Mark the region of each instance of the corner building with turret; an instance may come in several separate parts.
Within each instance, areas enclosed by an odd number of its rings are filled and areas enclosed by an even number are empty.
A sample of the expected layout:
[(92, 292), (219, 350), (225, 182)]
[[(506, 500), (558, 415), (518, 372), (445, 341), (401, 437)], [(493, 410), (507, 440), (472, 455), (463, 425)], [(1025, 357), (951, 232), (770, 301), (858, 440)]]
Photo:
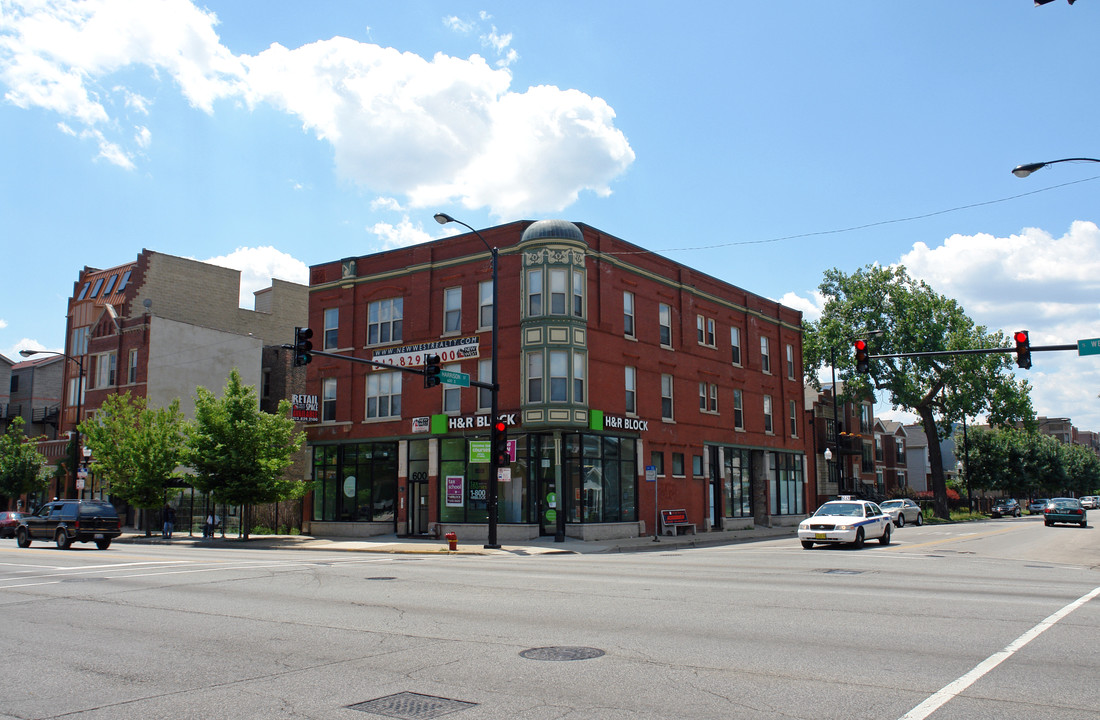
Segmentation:
[[(308, 426), (314, 488), (305, 507), (313, 534), (345, 536), (457, 534), (464, 543), (488, 537), (491, 390), (462, 384), (464, 376), (491, 385), (492, 314), (498, 311), (498, 407), (512, 443), (511, 464), (498, 473), (498, 538), (504, 542), (548, 535), (594, 540), (651, 535), (661, 530), (661, 511), (683, 511), (696, 532), (771, 524), (792, 524), (805, 515), (812, 488), (807, 483), (801, 313), (583, 224), (547, 220), (515, 222), (401, 249), (311, 266), (309, 320), (316, 354), (307, 368), (307, 391), (319, 403), (319, 421)], [(427, 355), (440, 356), (445, 384), (426, 389), (421, 373)], [(493, 306), (492, 246), (498, 249), (498, 309)], [(395, 369), (357, 362), (351, 358), (392, 365)]]

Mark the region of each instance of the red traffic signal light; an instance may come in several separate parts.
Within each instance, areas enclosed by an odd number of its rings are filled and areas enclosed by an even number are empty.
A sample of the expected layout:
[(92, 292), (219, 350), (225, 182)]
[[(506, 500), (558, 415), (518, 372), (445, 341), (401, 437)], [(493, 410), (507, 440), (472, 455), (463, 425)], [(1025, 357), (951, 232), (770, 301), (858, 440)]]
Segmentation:
[(491, 436), (492, 451), (496, 467), (509, 467), (511, 464), (511, 454), (509, 450), (509, 442), (507, 434), (507, 425), (502, 421), (498, 420), (493, 424)]
[(1028, 369), (1032, 367), (1031, 356), (1031, 351), (1028, 331), (1017, 331), (1014, 335), (1016, 350), (1016, 362), (1018, 366), (1023, 369)]
[(854, 341), (856, 368), (857, 372), (862, 373), (869, 373), (869, 356), (867, 350), (867, 344), (865, 340), (859, 339)]

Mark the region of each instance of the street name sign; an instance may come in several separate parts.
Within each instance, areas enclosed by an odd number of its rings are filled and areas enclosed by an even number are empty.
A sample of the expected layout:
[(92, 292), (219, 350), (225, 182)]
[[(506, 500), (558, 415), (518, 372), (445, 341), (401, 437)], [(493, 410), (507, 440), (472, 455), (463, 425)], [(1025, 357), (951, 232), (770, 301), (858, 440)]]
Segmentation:
[(470, 387), (470, 374), (445, 370), (441, 370), (439, 374), (439, 381), (445, 384), (463, 387)]
[(1100, 355), (1100, 338), (1096, 338), (1090, 339), (1079, 340), (1077, 344), (1079, 356), (1090, 355)]

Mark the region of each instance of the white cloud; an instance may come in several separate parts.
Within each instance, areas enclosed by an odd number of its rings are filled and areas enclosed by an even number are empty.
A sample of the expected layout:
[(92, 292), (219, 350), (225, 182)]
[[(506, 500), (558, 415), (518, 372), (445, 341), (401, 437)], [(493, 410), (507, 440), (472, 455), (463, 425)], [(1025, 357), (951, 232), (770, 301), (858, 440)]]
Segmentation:
[(137, 145), (143, 148), (148, 148), (151, 142), (151, 132), (147, 127), (139, 126), (135, 128), (135, 133), (134, 140)]
[(0, 318), (0, 329), (2, 329), (6, 328), (8, 324), (6, 320)]
[(384, 249), (391, 249), (413, 245), (434, 239), (434, 237), (428, 233), (418, 224), (414, 226), (406, 215), (396, 226), (391, 224), (379, 222), (368, 228), (368, 230), (382, 239)]
[[(124, 168), (134, 168), (133, 155), (121, 143), (142, 147), (149, 137), (141, 133), (125, 140), (104, 135), (123, 126), (109, 113), (118, 106), (144, 116), (151, 106), (144, 96), (109, 79), (122, 69), (142, 65), (171, 78), (193, 106), (212, 114), (216, 100), (230, 98), (271, 105), (299, 118), (304, 128), (333, 146), (338, 173), (375, 192), (403, 197), (411, 208), (460, 203), (469, 208), (487, 207), (499, 219), (561, 211), (585, 191), (608, 196), (611, 182), (634, 161), (634, 151), (614, 123), (615, 114), (605, 101), (576, 90), (545, 86), (513, 91), (507, 66), (518, 58), (510, 35), (491, 25), (481, 40), (498, 59), (496, 69), (477, 54), (465, 59), (438, 54), (430, 58), (339, 37), (289, 49), (276, 43), (254, 56), (234, 54), (216, 35), (217, 16), (185, 0), (96, 0), (74, 1), (4, 0), (11, 9), (0, 16), (0, 80), (8, 89), (5, 98), (21, 108), (45, 108), (86, 129), (82, 137), (95, 139), (101, 157)], [(478, 27), (451, 16), (443, 21), (456, 31), (473, 32)]]
[(240, 247), (227, 255), (209, 258), (203, 261), (211, 264), (234, 269), (241, 271), (240, 308), (254, 308), (254, 292), (270, 287), (273, 278), (305, 285), (309, 283), (309, 270), (306, 264), (281, 251), (269, 246), (253, 247)]
[(28, 338), (22, 338), (12, 346), (0, 352), (2, 355), (15, 362), (19, 362), (32, 358), (24, 358), (18, 354), (20, 350), (46, 351), (63, 352), (64, 348), (49, 348), (36, 340)]

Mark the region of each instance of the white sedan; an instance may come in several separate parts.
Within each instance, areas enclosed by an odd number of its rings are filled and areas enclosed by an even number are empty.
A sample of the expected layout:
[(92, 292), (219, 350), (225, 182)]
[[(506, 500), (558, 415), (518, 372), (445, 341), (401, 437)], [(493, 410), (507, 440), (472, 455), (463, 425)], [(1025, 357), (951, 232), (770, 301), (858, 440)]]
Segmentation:
[(907, 523), (913, 523), (919, 526), (923, 524), (923, 518), (921, 508), (915, 501), (908, 499), (898, 499), (881, 502), (880, 506), (883, 511), (890, 515), (896, 527), (902, 527)]
[(857, 548), (862, 547), (866, 539), (878, 538), (881, 545), (889, 545), (893, 523), (891, 516), (887, 514), (875, 503), (861, 500), (839, 500), (823, 503), (812, 516), (800, 522), (798, 529), (798, 536), (804, 549), (811, 549), (817, 543), (824, 544), (851, 543)]

